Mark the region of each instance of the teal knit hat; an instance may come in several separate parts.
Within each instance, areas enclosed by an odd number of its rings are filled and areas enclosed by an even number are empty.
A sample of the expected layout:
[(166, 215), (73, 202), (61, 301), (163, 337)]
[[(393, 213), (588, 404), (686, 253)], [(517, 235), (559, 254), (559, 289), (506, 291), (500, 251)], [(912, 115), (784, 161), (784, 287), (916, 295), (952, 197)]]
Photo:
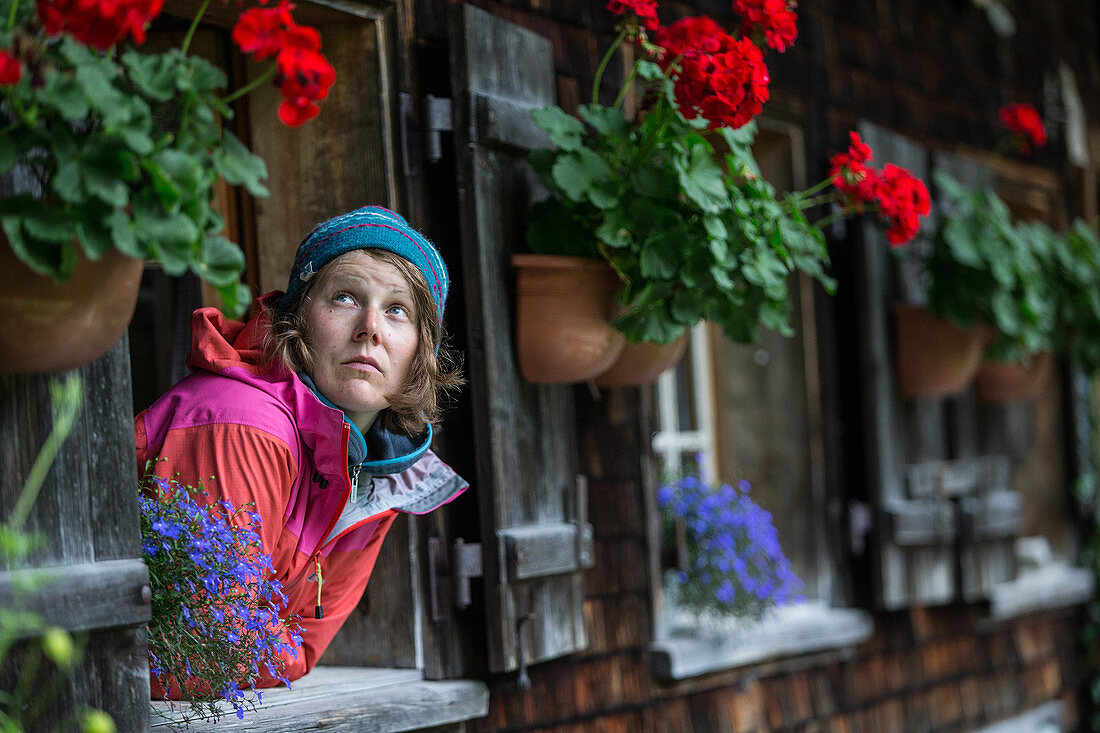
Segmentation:
[(297, 250), (286, 291), (278, 306), (278, 312), (285, 312), (308, 281), (326, 264), (338, 256), (350, 251), (361, 249), (383, 249), (402, 257), (412, 263), (423, 275), (431, 293), (441, 324), (449, 285), (448, 273), (440, 254), (429, 240), (414, 229), (399, 214), (379, 206), (366, 206), (317, 225), (304, 239)]

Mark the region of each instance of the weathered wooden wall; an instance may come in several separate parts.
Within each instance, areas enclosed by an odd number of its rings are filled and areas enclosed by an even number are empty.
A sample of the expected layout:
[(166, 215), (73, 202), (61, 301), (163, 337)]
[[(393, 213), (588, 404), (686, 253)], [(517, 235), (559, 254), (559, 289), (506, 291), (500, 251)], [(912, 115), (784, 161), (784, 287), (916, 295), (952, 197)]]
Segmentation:
[[(656, 583), (646, 539), (652, 517), (646, 402), (642, 392), (607, 390), (597, 397), (577, 388), (581, 469), (589, 476), (590, 520), (594, 527), (596, 566), (584, 574), (587, 651), (531, 667), (532, 689), (519, 690), (514, 673), (491, 677), (491, 715), (470, 725), (473, 731), (548, 731), (968, 731), (1057, 699), (1064, 704), (1066, 726), (1076, 721), (1074, 653), (1081, 612), (1074, 608), (991, 622), (977, 605), (952, 605), (875, 613), (875, 637), (854, 649), (744, 668), (670, 684), (655, 681), (647, 657), (656, 612), (650, 595)], [(1013, 39), (997, 37), (977, 4), (958, 0), (818, 0), (800, 4), (799, 40), (788, 54), (768, 56), (773, 96), (765, 112), (802, 127), (806, 140), (809, 181), (824, 176), (827, 156), (847, 143), (847, 131), (864, 120), (910, 138), (930, 150), (989, 150), (998, 140), (997, 109), (1011, 100), (1043, 105), (1050, 98), (1044, 86), (1063, 60), (1073, 69), (1086, 118), (1100, 119), (1100, 17), (1092, 0), (1011, 2), (1019, 32)], [(553, 43), (558, 101), (568, 109), (587, 100), (595, 67), (613, 37), (613, 20), (597, 0), (473, 0), (472, 4), (546, 36)], [(822, 470), (836, 490), (860, 493), (859, 421), (848, 414), (835, 354), (849, 345), (843, 335), (826, 333), (822, 344), (827, 457)], [(455, 0), (415, 0), (419, 84), (437, 95), (445, 85), (447, 9)], [(1055, 220), (1075, 213), (1082, 200), (1065, 163), (1065, 143), (1055, 122), (1050, 145), (1031, 160), (1057, 181)], [(662, 19), (705, 13), (730, 26), (734, 17), (727, 0), (664, 1)], [(603, 95), (613, 95), (618, 59), (611, 65)], [(819, 314), (825, 325), (842, 319), (844, 310)]]

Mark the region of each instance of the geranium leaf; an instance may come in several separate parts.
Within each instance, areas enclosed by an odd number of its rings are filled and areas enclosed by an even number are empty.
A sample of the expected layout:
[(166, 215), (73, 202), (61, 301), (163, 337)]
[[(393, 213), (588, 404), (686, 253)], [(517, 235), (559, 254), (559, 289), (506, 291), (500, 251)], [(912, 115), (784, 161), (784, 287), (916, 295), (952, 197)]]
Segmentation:
[(612, 176), (609, 166), (598, 154), (586, 148), (583, 148), (570, 154), (559, 157), (552, 170), (553, 179), (566, 195), (573, 201), (583, 201), (598, 182), (609, 180)]
[(237, 282), (244, 269), (245, 261), (244, 255), (239, 246), (227, 239), (218, 235), (204, 236), (199, 259), (191, 265), (191, 269), (200, 277), (218, 287), (223, 287)]
[(542, 109), (532, 110), (531, 115), (537, 125), (547, 132), (552, 143), (561, 150), (570, 151), (576, 151), (583, 148), (583, 140), (584, 126), (581, 121), (567, 114), (558, 107), (548, 107)]
[(115, 248), (125, 255), (136, 258), (144, 258), (146, 253), (139, 248), (138, 241), (135, 235), (132, 221), (121, 209), (115, 209), (106, 221)]
[(700, 145), (692, 148), (687, 158), (679, 160), (676, 165), (683, 193), (705, 212), (717, 212), (730, 200), (723, 177), (722, 171), (708, 154), (704, 146)]
[(628, 137), (630, 127), (621, 109), (608, 107), (596, 104), (587, 104), (579, 107), (578, 112), (582, 119), (590, 125), (600, 135), (624, 139)]
[(51, 181), (51, 185), (54, 190), (64, 201), (73, 202), (81, 198), (81, 182), (80, 167), (76, 161), (71, 159), (63, 162), (59, 167), (57, 172)]
[(253, 196), (267, 196), (269, 192), (261, 181), (267, 178), (268, 172), (263, 159), (253, 153), (234, 135), (228, 131), (223, 131), (221, 145), (215, 149), (212, 160), (216, 170), (231, 185), (244, 185)]

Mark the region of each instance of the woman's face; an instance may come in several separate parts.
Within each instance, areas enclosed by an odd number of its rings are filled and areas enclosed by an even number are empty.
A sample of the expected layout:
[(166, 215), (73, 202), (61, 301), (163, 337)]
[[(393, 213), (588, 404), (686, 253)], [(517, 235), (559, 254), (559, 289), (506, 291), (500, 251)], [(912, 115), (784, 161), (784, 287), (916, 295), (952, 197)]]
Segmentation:
[(395, 266), (373, 259), (365, 250), (356, 250), (340, 256), (321, 272), (303, 309), (306, 337), (314, 358), (312, 378), (318, 389), (365, 432), (380, 412), (389, 406), (388, 398), (404, 388), (418, 345), (418, 319), (411, 287)]

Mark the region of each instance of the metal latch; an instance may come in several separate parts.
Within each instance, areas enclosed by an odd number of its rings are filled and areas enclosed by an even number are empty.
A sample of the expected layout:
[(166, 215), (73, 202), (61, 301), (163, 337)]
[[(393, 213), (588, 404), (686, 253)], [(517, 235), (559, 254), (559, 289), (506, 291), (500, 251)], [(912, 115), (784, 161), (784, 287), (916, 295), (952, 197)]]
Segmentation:
[(410, 93), (400, 93), (400, 132), (404, 173), (410, 176), (416, 175), (416, 161), (422, 158), (433, 164), (442, 158), (442, 133), (453, 131), (452, 104), (451, 99), (425, 95), (418, 106)]
[(429, 537), (428, 541), (429, 589), (433, 622), (444, 621), (446, 606), (451, 605), (460, 610), (468, 607), (472, 601), (470, 579), (483, 577), (482, 547), (480, 543), (467, 543), (461, 538), (455, 539), (449, 549), (439, 537)]

